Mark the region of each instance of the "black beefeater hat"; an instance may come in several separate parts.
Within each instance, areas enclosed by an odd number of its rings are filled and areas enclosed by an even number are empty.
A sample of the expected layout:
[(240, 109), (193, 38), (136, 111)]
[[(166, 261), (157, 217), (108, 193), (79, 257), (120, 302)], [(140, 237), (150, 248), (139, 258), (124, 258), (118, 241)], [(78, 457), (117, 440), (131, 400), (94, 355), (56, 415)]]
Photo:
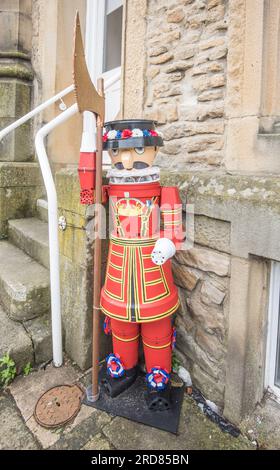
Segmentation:
[(163, 140), (162, 138), (155, 129), (156, 122), (152, 120), (138, 119), (131, 119), (127, 120), (118, 120), (105, 123), (105, 132), (103, 135), (103, 150), (130, 148), (153, 146), (163, 146)]

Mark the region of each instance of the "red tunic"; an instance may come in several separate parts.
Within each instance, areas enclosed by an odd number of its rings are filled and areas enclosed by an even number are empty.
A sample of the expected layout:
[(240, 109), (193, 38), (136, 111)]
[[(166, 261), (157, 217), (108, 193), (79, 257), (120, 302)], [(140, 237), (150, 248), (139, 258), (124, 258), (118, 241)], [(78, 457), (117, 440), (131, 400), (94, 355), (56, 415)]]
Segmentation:
[[(158, 181), (147, 183), (119, 184), (110, 184), (108, 190), (112, 218), (114, 227), (111, 236), (105, 282), (101, 292), (101, 310), (110, 317), (128, 322), (149, 322), (160, 319), (172, 314), (178, 307), (178, 293), (173, 281), (171, 266), (171, 261), (167, 260), (162, 266), (155, 265), (152, 261), (151, 256), (156, 240), (163, 236), (171, 239), (177, 245), (181, 238), (181, 217), (182, 207), (177, 188), (161, 187)], [(162, 221), (163, 227), (159, 226)]]

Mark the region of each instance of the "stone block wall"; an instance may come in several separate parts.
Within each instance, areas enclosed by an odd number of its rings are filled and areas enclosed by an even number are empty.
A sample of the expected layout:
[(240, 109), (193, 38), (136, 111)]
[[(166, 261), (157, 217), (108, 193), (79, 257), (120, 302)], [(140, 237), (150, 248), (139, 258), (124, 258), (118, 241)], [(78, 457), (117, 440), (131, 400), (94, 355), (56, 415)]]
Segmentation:
[(181, 0), (174, 2), (167, 0), (149, 0), (148, 4), (147, 19), (146, 46), (147, 54), (144, 115), (148, 118), (156, 119), (166, 144), (159, 154), (157, 162), (161, 166), (179, 169), (213, 168), (222, 165), (224, 154), (225, 118), (226, 65), (227, 47), (227, 0)]
[(30, 217), (34, 215), (36, 211), (36, 202), (45, 192), (39, 167), (37, 163), (15, 162), (0, 162), (0, 239), (7, 237), (8, 227), (8, 220), (11, 219), (26, 217)]
[[(181, 304), (176, 316), (177, 334), (178, 339), (177, 343), (176, 354), (189, 371), (196, 386), (206, 395), (222, 407), (224, 400), (227, 342), (227, 318), (230, 265), (230, 256), (226, 253), (210, 248), (214, 230), (218, 233), (222, 224), (224, 231), (228, 232), (230, 224), (212, 219), (204, 218), (209, 220), (209, 229), (205, 223), (204, 243), (207, 247), (196, 244), (193, 248), (187, 251), (178, 251), (173, 262), (173, 269), (175, 281), (179, 288), (180, 300)], [(202, 225), (199, 215), (195, 219), (195, 227)]]
[(280, 222), (279, 215), (277, 178), (234, 175), (228, 175), (217, 172), (168, 172), (161, 170), (161, 184), (168, 186), (176, 185), (180, 190), (182, 202), (192, 204), (194, 209), (194, 246), (187, 250), (178, 251), (173, 261), (173, 269), (175, 280), (180, 292), (181, 306), (176, 316), (177, 334), (178, 341), (175, 353), (183, 364), (190, 372), (194, 385), (200, 389), (207, 398), (217, 403), (224, 411), (225, 416), (237, 423), (243, 415), (253, 410), (256, 403), (262, 398), (264, 390), (264, 372), (266, 340), (269, 264), (268, 259), (279, 259), (279, 238), (275, 236)]
[[(0, 5), (0, 129), (4, 128), (29, 111), (31, 102), (33, 74), (31, 63), (32, 21), (31, 22), (32, 0), (26, 0), (24, 1), (2, 1)], [(28, 122), (5, 137), (0, 144), (0, 161), (29, 161), (34, 159), (34, 152), (32, 147), (31, 130), (31, 124)]]
[[(0, 129), (3, 129), (30, 111), (31, 104), (34, 73), (31, 64), (32, 33), (32, 0), (1, 0), (0, 5)], [(34, 151), (31, 132), (32, 126), (31, 121), (29, 121), (4, 137), (0, 143), (0, 239), (7, 237), (7, 223), (9, 219), (33, 216), (36, 208), (36, 200), (45, 193), (40, 170), (38, 164), (34, 162)]]

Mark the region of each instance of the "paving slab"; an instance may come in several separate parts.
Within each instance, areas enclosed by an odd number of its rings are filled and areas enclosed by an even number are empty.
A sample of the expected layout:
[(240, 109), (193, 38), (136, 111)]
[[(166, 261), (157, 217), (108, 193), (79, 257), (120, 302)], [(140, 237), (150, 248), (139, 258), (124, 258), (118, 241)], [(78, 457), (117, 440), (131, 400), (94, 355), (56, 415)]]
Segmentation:
[(109, 425), (112, 420), (111, 416), (105, 413), (95, 409), (91, 408), (93, 411), (90, 416), (70, 431), (62, 434), (60, 438), (50, 449), (55, 450), (78, 450), (82, 448), (90, 441), (94, 441), (96, 436), (100, 434), (105, 425)]
[[(99, 430), (112, 419), (110, 416), (98, 412), (93, 408), (82, 405), (80, 410), (74, 421), (63, 427), (54, 429), (48, 429), (39, 425), (34, 418), (33, 413), (37, 401), (44, 392), (57, 385), (76, 383), (83, 374), (78, 368), (73, 366), (69, 360), (66, 360), (63, 366), (59, 368), (55, 368), (51, 363), (46, 368), (33, 372), (26, 377), (20, 376), (10, 385), (9, 390), (17, 405), (27, 426), (34, 435), (44, 449), (54, 446), (57, 441), (62, 439), (58, 447), (65, 448), (72, 448), (71, 445), (78, 445), (78, 436), (74, 429), (81, 426), (81, 446), (87, 442), (95, 432)], [(84, 426), (83, 423), (88, 420), (88, 430), (83, 430)], [(62, 436), (70, 434), (68, 438)], [(92, 420), (88, 419), (93, 415)]]
[(0, 393), (0, 421), (1, 425), (0, 442), (0, 450), (35, 450), (40, 448), (37, 441), (30, 431), (24, 423), (12, 399), (3, 393)]
[(252, 445), (249, 440), (241, 436), (235, 438), (226, 433), (224, 433), (204, 415), (192, 398), (186, 396), (183, 403), (179, 428), (179, 433), (177, 436), (163, 431), (130, 421), (126, 419), (117, 417), (109, 424), (104, 427), (102, 431), (106, 437), (117, 449), (124, 450), (196, 450), (200, 449), (205, 450), (221, 450), (256, 449)]
[[(98, 429), (102, 429), (102, 426), (109, 423), (112, 418), (105, 414), (98, 412), (93, 408), (82, 405), (80, 411), (73, 422), (60, 428), (52, 429), (47, 429), (39, 425), (36, 421), (33, 416), (26, 422), (26, 424), (30, 430), (36, 437), (43, 449), (55, 448), (60, 449), (71, 449), (78, 445), (80, 449), (93, 435)], [(82, 424), (87, 420), (87, 425)], [(53, 446), (59, 441), (56, 447)], [(81, 442), (79, 445), (79, 435)], [(78, 431), (75, 430), (77, 427)]]
[(55, 429), (47, 429), (43, 427), (38, 424), (33, 416), (31, 416), (26, 423), (26, 425), (30, 431), (36, 438), (38, 442), (39, 442), (43, 449), (47, 449), (51, 446), (55, 444), (60, 438), (61, 437), (62, 429), (61, 428)]
[(44, 369), (42, 369), (33, 372), (29, 375), (25, 377), (22, 376), (17, 378), (9, 387), (10, 392), (14, 398), (21, 413), (25, 421), (28, 421), (33, 414), (36, 403), (42, 394), (46, 391), (55, 386), (65, 384), (71, 384), (78, 380), (79, 376), (77, 369), (73, 367), (69, 361), (66, 361), (62, 367), (57, 368), (50, 364)]
[(95, 410), (93, 407), (89, 407), (85, 405), (82, 404), (79, 412), (73, 421), (66, 425), (65, 430), (64, 428), (64, 433), (66, 433), (70, 432), (93, 414)]
[(243, 420), (241, 424), (241, 428), (244, 433), (248, 435), (249, 439), (256, 442), (259, 449), (274, 450), (280, 450), (280, 404), (274, 396), (268, 393), (262, 402), (263, 403), (258, 404), (251, 416)]
[(91, 439), (90, 439), (82, 449), (83, 450), (111, 450), (115, 448), (110, 443), (105, 437), (105, 436), (100, 433), (98, 433)]

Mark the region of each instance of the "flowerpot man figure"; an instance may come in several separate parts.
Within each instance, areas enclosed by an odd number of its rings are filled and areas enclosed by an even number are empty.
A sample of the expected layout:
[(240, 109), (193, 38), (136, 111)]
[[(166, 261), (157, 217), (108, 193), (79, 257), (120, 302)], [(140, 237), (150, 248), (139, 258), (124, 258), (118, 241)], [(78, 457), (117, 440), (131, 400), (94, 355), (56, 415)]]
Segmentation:
[[(168, 394), (170, 387), (171, 355), (174, 332), (171, 317), (178, 307), (178, 293), (173, 281), (170, 258), (174, 255), (182, 235), (182, 207), (177, 187), (161, 187), (159, 180), (159, 169), (152, 166), (159, 148), (163, 143), (162, 139), (155, 130), (155, 122), (146, 120), (123, 120), (105, 123), (104, 150), (108, 150), (113, 167), (109, 174), (109, 183), (108, 192), (114, 224), (114, 229), (111, 236), (105, 283), (101, 292), (101, 310), (110, 319), (113, 343), (113, 353), (108, 356), (106, 386), (111, 396), (116, 396), (133, 383), (137, 375), (138, 349), (140, 336), (142, 338), (147, 375), (148, 403), (152, 409), (165, 408), (169, 406)], [(159, 229), (162, 218), (162, 231)]]
[(133, 119), (112, 121), (105, 124), (105, 133), (103, 137), (103, 149), (108, 151), (112, 162), (112, 169), (108, 172), (109, 184), (104, 190), (109, 198), (111, 214), (113, 218), (113, 230), (111, 234), (105, 283), (101, 291), (100, 308), (105, 315), (104, 330), (112, 332), (113, 351), (107, 358), (106, 371), (101, 380), (110, 397), (115, 397), (132, 385), (138, 374), (138, 345), (141, 337), (145, 357), (147, 392), (146, 396), (148, 407), (152, 410), (167, 410), (170, 405), (170, 379), (172, 347), (175, 341), (175, 331), (172, 325), (172, 315), (178, 308), (178, 293), (172, 277), (171, 260), (182, 240), (182, 207), (177, 187), (161, 187), (159, 177), (159, 168), (152, 166), (157, 153), (163, 141), (155, 129), (155, 122), (150, 120)]

